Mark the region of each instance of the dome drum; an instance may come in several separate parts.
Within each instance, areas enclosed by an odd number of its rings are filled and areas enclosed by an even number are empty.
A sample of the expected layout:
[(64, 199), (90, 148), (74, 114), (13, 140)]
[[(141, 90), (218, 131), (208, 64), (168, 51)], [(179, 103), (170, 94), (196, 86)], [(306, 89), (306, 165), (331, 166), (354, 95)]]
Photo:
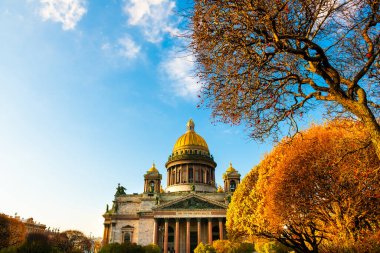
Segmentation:
[(214, 160), (212, 156), (201, 155), (197, 154), (180, 154), (182, 155), (169, 156), (168, 160), (165, 165), (168, 168), (174, 164), (183, 163), (189, 161), (187, 162), (195, 161), (193, 160), (200, 162), (198, 163), (205, 164), (211, 166), (215, 168), (217, 165)]
[[(216, 187), (211, 185), (205, 184), (195, 184), (189, 183), (183, 184), (183, 183), (181, 184), (177, 184), (169, 186), (166, 189), (167, 192), (187, 192), (191, 191), (202, 192), (216, 192)], [(193, 188), (194, 186), (194, 190)]]

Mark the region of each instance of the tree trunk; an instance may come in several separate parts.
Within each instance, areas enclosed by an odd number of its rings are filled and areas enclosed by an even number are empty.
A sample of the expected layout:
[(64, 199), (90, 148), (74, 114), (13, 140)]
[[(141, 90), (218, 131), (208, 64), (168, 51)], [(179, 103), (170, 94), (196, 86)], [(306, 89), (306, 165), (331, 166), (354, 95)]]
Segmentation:
[(375, 149), (377, 156), (380, 161), (380, 126), (373, 113), (367, 105), (366, 100), (366, 96), (363, 90), (358, 94), (359, 98), (359, 103), (352, 103), (345, 100), (337, 99), (338, 102), (349, 111), (361, 119), (362, 123), (364, 124), (365, 130), (370, 136), (371, 141)]
[(379, 124), (378, 124), (375, 119), (375, 122), (364, 122), (365, 125), (367, 130), (369, 133), (370, 134), (372, 143), (376, 151), (376, 153), (380, 161), (380, 128)]

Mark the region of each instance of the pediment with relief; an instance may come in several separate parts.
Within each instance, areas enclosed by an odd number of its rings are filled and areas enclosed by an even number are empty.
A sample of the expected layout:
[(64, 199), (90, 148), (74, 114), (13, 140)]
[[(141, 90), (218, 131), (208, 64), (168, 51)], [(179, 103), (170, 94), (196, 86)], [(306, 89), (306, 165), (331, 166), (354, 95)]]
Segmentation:
[(228, 207), (222, 203), (218, 203), (218, 202), (198, 197), (199, 196), (192, 195), (194, 196), (184, 198), (179, 200), (172, 201), (168, 203), (166, 203), (156, 208), (156, 210), (168, 210), (179, 209), (194, 210), (215, 209), (225, 209)]

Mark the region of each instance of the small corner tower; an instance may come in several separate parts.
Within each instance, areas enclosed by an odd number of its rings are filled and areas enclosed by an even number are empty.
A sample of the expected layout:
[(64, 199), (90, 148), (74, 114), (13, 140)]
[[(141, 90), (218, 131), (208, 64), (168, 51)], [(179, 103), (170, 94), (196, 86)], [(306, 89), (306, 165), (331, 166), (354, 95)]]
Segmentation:
[(240, 178), (241, 176), (236, 169), (232, 167), (232, 163), (231, 162), (229, 167), (223, 175), (224, 185), (224, 190), (227, 194), (229, 192), (231, 193), (235, 191), (238, 185), (239, 183), (240, 185)]
[(154, 162), (151, 168), (150, 168), (144, 176), (144, 193), (151, 193), (149, 194), (156, 193), (160, 193), (161, 186), (161, 182), (162, 176), (156, 168)]

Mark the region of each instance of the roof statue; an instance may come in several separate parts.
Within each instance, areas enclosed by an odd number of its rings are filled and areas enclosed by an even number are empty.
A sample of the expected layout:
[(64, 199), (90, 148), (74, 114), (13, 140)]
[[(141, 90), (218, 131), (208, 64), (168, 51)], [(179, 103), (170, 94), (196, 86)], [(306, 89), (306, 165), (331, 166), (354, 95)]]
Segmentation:
[(125, 193), (126, 188), (120, 185), (120, 183), (118, 183), (118, 187), (115, 189), (117, 190), (115, 194), (115, 197), (120, 197), (118, 196), (126, 195), (126, 191)]

